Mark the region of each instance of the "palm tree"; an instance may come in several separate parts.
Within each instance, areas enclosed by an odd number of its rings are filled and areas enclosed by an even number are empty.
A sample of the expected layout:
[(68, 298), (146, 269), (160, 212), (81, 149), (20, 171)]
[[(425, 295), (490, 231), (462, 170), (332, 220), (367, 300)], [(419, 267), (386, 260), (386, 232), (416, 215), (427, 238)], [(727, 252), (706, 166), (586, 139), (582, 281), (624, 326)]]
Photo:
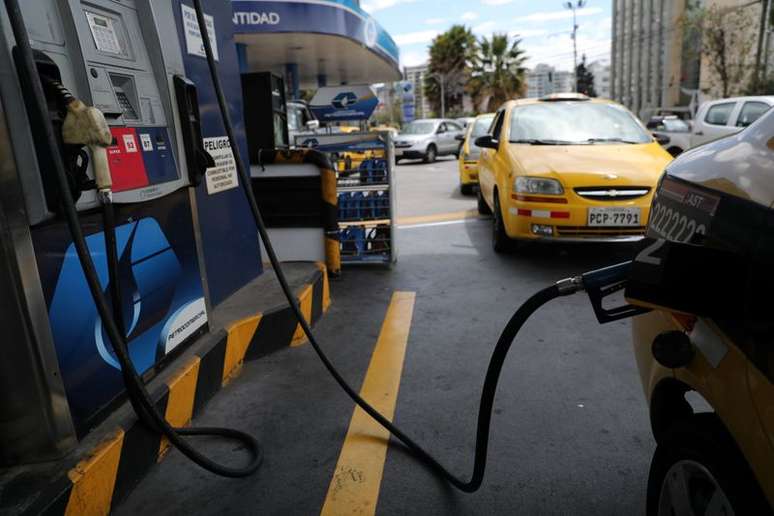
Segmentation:
[(454, 25), (450, 29), (434, 38), (429, 48), (429, 74), (424, 85), (426, 95), (435, 112), (440, 114), (441, 94), (440, 80), (444, 83), (444, 93), (446, 110), (453, 113), (461, 113), (466, 85), (470, 78), (471, 71), (470, 64), (475, 55), (476, 47), (476, 39), (471, 30), (463, 25)]
[(524, 65), (527, 59), (525, 52), (520, 46), (522, 40), (516, 36), (511, 40), (507, 34), (493, 34), (489, 40), (485, 37), (480, 40), (473, 66), (473, 73), (469, 85), (469, 89), (477, 105), (486, 105), (486, 111), (494, 111), (504, 102), (524, 95), (526, 88), (526, 69)]

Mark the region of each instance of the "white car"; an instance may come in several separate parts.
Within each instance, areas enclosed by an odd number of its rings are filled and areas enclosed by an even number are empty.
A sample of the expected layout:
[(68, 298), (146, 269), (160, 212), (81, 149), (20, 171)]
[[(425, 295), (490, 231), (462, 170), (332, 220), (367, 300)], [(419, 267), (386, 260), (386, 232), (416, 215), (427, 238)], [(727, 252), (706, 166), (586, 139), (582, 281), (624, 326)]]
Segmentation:
[(427, 163), (435, 162), (436, 157), (442, 155), (454, 155), (458, 157), (462, 143), (457, 137), (464, 134), (462, 127), (455, 121), (447, 119), (420, 119), (407, 124), (395, 138), (395, 151), (396, 163), (401, 159), (421, 159)]
[(700, 107), (695, 117), (691, 139), (691, 146), (694, 147), (738, 132), (750, 125), (759, 118), (774, 105), (774, 96), (752, 96), (730, 98), (705, 102)]
[[(687, 122), (674, 115), (658, 115), (650, 118), (646, 125), (647, 129), (654, 133), (664, 149), (668, 151), (672, 156), (677, 156), (691, 147), (691, 125)], [(663, 136), (663, 144), (661, 139)]]

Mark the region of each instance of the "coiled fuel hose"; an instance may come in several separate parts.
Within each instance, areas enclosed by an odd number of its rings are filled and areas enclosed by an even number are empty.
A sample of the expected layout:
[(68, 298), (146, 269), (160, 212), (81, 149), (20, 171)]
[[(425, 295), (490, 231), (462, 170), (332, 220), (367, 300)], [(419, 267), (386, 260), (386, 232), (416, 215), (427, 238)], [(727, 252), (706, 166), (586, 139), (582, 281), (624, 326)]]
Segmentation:
[[(251, 180), (240, 154), (228, 108), (217, 70), (209, 37), (202, 37), (203, 42), (212, 81), (227, 134), (235, 159), (242, 186), (259, 233), (282, 290), (311, 345), (327, 370), (349, 397), (362, 409), (398, 439), (424, 464), (461, 491), (471, 493), (480, 487), (484, 476), (491, 418), (498, 380), (509, 349), (520, 329), (531, 315), (548, 302), (558, 297), (574, 293), (583, 288), (579, 278), (564, 281), (539, 291), (531, 297), (514, 313), (501, 334), (491, 357), (485, 379), (481, 397), (478, 419), (473, 473), (469, 481), (462, 480), (450, 472), (437, 460), (360, 396), (339, 373), (320, 346), (302, 313), (285, 276), (270, 239), (251, 187)], [(207, 28), (200, 0), (193, 0), (199, 27)]]
[[(71, 192), (64, 163), (59, 151), (54, 129), (48, 114), (46, 99), (34, 59), (23, 17), (17, 0), (4, 0), (17, 46), (17, 64), (31, 90), (26, 94), (31, 94), (35, 110), (34, 116), (39, 119), (45, 139), (45, 150), (51, 158), (61, 194), (62, 208), (82, 269), (99, 316), (111, 343), (120, 366), (128, 397), (139, 419), (151, 429), (163, 435), (188, 458), (206, 470), (225, 477), (244, 477), (252, 474), (259, 468), (263, 457), (260, 445), (255, 438), (241, 431), (225, 428), (176, 428), (171, 426), (156, 408), (130, 358), (125, 338), (111, 312), (110, 306), (106, 300), (79, 222), (78, 214)], [(245, 468), (235, 468), (217, 463), (197, 451), (181, 436), (218, 436), (242, 442), (252, 454), (252, 461)], [(105, 198), (107, 240), (114, 236), (112, 204)], [(111, 261), (115, 260), (114, 253)]]

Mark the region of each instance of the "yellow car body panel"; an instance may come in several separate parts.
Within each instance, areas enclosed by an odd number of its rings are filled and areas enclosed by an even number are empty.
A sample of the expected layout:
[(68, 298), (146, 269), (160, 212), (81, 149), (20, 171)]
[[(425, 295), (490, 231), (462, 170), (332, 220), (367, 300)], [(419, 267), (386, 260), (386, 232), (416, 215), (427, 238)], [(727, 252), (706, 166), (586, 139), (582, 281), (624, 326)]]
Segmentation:
[[(545, 239), (532, 233), (532, 223), (553, 226), (553, 239), (602, 240), (634, 239), (642, 236), (647, 223), (652, 195), (659, 178), (672, 157), (655, 141), (639, 144), (547, 145), (535, 145), (507, 143), (512, 110), (519, 106), (538, 101), (517, 101), (506, 104), (506, 112), (499, 139), (502, 143), (498, 149), (483, 149), (479, 162), (479, 182), (482, 196), (491, 209), (495, 209), (494, 194), (496, 190), (506, 233), (512, 239)], [(640, 207), (640, 223), (639, 227), (605, 228), (597, 229), (587, 225), (589, 207)], [(538, 177), (556, 179), (562, 184), (564, 194), (527, 196), (515, 193), (513, 184), (517, 176)], [(580, 187), (597, 187), (601, 189), (612, 189), (616, 187), (642, 187), (648, 189), (648, 193), (635, 199), (623, 200), (593, 200), (579, 195), (573, 190)], [(539, 197), (552, 202), (526, 201), (525, 197)]]
[[(771, 408), (774, 397), (774, 387), (747, 359), (726, 335), (709, 321), (704, 321), (726, 345), (728, 349), (726, 356), (719, 363), (717, 368), (713, 368), (702, 354), (698, 353), (687, 367), (673, 370), (660, 365), (653, 357), (651, 349), (655, 337), (663, 332), (675, 330), (684, 331), (683, 326), (665, 311), (659, 310), (634, 318), (632, 324), (633, 348), (648, 406), (652, 405), (652, 396), (657, 385), (665, 378), (675, 378), (702, 396), (709, 404), (732, 435), (753, 471), (770, 503), (774, 506), (774, 446), (772, 436), (761, 423), (755, 403), (756, 397), (766, 401)], [(769, 418), (769, 428), (774, 428), (774, 411), (762, 415)]]

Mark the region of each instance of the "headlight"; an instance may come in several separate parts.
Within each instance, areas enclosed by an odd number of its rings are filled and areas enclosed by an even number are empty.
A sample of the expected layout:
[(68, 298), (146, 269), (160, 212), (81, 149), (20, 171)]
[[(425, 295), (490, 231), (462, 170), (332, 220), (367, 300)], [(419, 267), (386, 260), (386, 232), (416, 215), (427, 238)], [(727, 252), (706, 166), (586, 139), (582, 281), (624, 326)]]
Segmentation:
[(514, 189), (517, 193), (536, 194), (551, 194), (556, 195), (564, 193), (563, 187), (560, 182), (554, 179), (546, 178), (526, 177), (520, 176), (515, 179), (514, 185)]

